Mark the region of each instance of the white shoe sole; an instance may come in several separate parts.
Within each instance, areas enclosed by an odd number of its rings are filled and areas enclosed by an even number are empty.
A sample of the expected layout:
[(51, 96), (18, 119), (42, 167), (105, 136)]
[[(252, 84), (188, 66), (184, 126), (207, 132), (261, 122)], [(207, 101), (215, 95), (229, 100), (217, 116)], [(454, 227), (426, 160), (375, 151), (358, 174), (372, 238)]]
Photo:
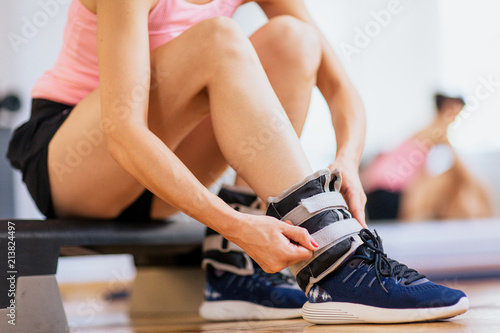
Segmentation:
[(263, 320), (282, 319), (301, 318), (301, 308), (284, 309), (267, 307), (248, 302), (240, 301), (204, 301), (199, 309), (199, 313), (201, 317), (207, 320), (216, 321), (247, 320)]
[(343, 302), (312, 303), (308, 302), (303, 306), (302, 313), (303, 318), (311, 323), (320, 324), (341, 324), (364, 323), (402, 323), (426, 321), (450, 318), (466, 312), (469, 307), (469, 302), (467, 298), (463, 297), (454, 305), (445, 307), (406, 309), (390, 309)]

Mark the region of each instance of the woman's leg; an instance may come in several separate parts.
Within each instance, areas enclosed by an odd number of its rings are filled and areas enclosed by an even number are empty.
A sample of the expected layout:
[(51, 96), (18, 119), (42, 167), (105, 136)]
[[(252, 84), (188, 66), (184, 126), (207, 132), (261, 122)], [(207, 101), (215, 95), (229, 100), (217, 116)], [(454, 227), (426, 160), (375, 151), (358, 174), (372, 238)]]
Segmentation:
[[(213, 184), (223, 173), (227, 169), (228, 164), (218, 146), (213, 129), (210, 118), (208, 117), (201, 123), (182, 141), (174, 152), (179, 158), (200, 182), (207, 187)], [(165, 218), (176, 213), (179, 210), (155, 196), (152, 203), (151, 214), (151, 218), (161, 219)]]
[[(311, 173), (311, 169), (301, 148), (298, 139), (270, 85), (251, 45), (236, 25), (228, 19), (218, 18), (205, 21), (188, 30), (176, 39), (152, 52), (152, 76), (149, 106), (149, 125), (152, 131), (174, 151), (182, 140), (202, 121), (210, 106), (210, 115), (217, 141), (226, 159), (245, 179), (261, 197), (276, 195)], [(114, 126), (101, 120), (99, 88), (78, 104), (49, 144), (49, 173), (56, 214), (101, 217), (115, 217), (143, 191), (143, 186), (127, 173), (111, 158), (103, 138), (103, 126)], [(117, 103), (127, 103), (127, 101), (117, 99)], [(95, 134), (92, 142), (89, 133)]]
[[(290, 279), (280, 273), (262, 277), (260, 270), (252, 273), (254, 265), (246, 253), (234, 252), (220, 252), (212, 249), (204, 252), (203, 261), (207, 276), (207, 285), (210, 290), (217, 290), (222, 296), (216, 300), (206, 297), (200, 312), (205, 319), (225, 320), (274, 318), (277, 319), (299, 317), (302, 306), (306, 300), (304, 295)], [(259, 56), (260, 60), (273, 87), (293, 124), (296, 133), (300, 134), (307, 113), (312, 88), (315, 84), (315, 76), (319, 62), (319, 39), (315, 45), (314, 35), (308, 39), (306, 33), (314, 34), (313, 29), (295, 19), (282, 16), (272, 20), (253, 35), (250, 39)], [(209, 124), (198, 126), (180, 145), (174, 152), (202, 183), (207, 187), (220, 176), (219, 170), (224, 170), (226, 165)], [(155, 218), (163, 218), (176, 212), (175, 208), (155, 196), (151, 215)], [(205, 240), (205, 245), (216, 240), (220, 242), (222, 238), (210, 229)], [(255, 294), (266, 300), (266, 311), (259, 311)], [(252, 281), (252, 295), (247, 295), (248, 281)], [(238, 300), (229, 309), (223, 305), (235, 300), (234, 296)], [(228, 196), (220, 195), (229, 204), (235, 204)], [(279, 287), (267, 282), (280, 280)], [(216, 276), (212, 268), (219, 269)]]
[[(321, 58), (321, 45), (319, 35), (313, 27), (291, 16), (276, 16), (252, 35), (250, 39), (258, 55), (263, 67), (276, 94), (284, 108), (291, 123), (299, 137), (301, 134), (309, 108), (312, 90), (316, 83), (316, 78)], [(235, 184), (241, 186), (247, 186), (241, 177), (237, 176)]]
[(252, 35), (250, 39), (258, 55), (264, 69), (275, 92), (286, 112), (296, 132), (300, 137), (309, 107), (312, 90), (316, 83), (317, 73), (321, 58), (321, 42), (317, 31), (309, 25), (291, 16), (278, 16), (273, 18), (266, 24)]
[[(314, 28), (299, 20), (290, 16), (279, 16), (272, 19), (252, 35), (250, 40), (258, 55), (261, 63), (275, 92), (286, 112), (296, 133), (300, 136), (308, 111), (312, 90), (316, 83), (316, 76), (320, 61), (321, 52), (320, 39)], [(174, 152), (189, 168), (202, 184), (208, 187), (219, 177), (227, 165), (217, 144), (213, 132), (206, 124), (195, 129), (181, 144)], [(162, 218), (173, 214), (178, 210), (156, 197), (153, 199), (152, 216), (156, 218)], [(242, 186), (248, 186), (241, 177), (237, 176), (235, 184)]]

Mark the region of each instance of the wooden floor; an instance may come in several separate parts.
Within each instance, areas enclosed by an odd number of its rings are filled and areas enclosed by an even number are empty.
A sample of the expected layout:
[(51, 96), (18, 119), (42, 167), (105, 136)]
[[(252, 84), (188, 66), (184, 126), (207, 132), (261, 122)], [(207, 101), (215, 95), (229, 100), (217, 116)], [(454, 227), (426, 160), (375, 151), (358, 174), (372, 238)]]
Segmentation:
[(471, 309), (466, 313), (450, 320), (432, 323), (385, 325), (337, 325), (333, 326), (319, 325), (313, 325), (301, 319), (268, 321), (249, 321), (216, 323), (206, 322), (198, 316), (194, 308), (192, 313), (155, 315), (147, 314), (130, 318), (127, 311), (129, 305), (127, 297), (113, 301), (104, 301), (106, 292), (102, 292), (102, 287), (90, 286), (77, 288), (73, 287), (69, 288), (61, 287), (65, 308), (72, 333), (133, 333), (190, 332), (280, 332), (293, 333), (298, 332), (406, 332), (467, 332), (476, 333), (489, 332), (500, 332), (500, 279), (450, 282), (443, 282), (443, 284), (464, 290), (469, 297)]

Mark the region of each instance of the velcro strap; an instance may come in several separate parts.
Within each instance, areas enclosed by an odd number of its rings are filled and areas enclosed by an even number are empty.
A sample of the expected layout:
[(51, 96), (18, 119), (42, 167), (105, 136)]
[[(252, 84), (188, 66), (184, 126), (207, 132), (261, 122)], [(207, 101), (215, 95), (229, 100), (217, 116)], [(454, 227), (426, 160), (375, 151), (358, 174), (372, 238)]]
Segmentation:
[(357, 249), (362, 243), (360, 236), (356, 234), (351, 236), (348, 236), (338, 241), (332, 246), (322, 253), (301, 270), (295, 273), (291, 266), (291, 272), (295, 275), (297, 282), (300, 287), (307, 295), (311, 287), (316, 283), (335, 270), (347, 260)]
[(295, 225), (299, 225), (301, 224), (313, 216), (323, 211), (333, 209), (347, 209), (347, 205), (342, 195), (338, 192), (324, 192), (305, 199), (302, 199), (298, 206), (293, 209), (280, 220), (284, 221), (289, 220)]
[(203, 251), (205, 252), (215, 250), (225, 253), (226, 252), (232, 252), (230, 251), (244, 253), (246, 252), (242, 248), (235, 244), (226, 240), (222, 235), (218, 234), (213, 234), (215, 235), (210, 235), (205, 237), (203, 244)]
[(345, 262), (345, 260), (351, 256), (363, 242), (359, 236), (360, 235), (352, 235), (353, 242), (351, 244), (351, 248), (340, 258), (332, 265), (327, 269), (321, 272), (317, 277), (311, 276), (305, 290), (306, 296), (313, 285), (338, 268), (341, 264)]
[(361, 225), (359, 223), (356, 219), (351, 218), (351, 219), (342, 220), (331, 224), (320, 230), (312, 234), (312, 238), (319, 244), (319, 249), (323, 248), (329, 244), (334, 240), (340, 239), (345, 236), (350, 235), (354, 233), (358, 233), (361, 229)]
[(213, 234), (205, 237), (203, 244), (203, 251), (202, 268), (206, 270), (209, 265), (217, 269), (230, 272), (239, 275), (251, 275), (254, 273), (253, 260), (237, 245), (228, 241), (220, 234)]
[(313, 254), (312, 258), (308, 260), (302, 261), (290, 267), (291, 272), (296, 276), (298, 272), (315, 260), (323, 253), (330, 248), (350, 236), (359, 232), (362, 228), (357, 219), (350, 219), (338, 221), (329, 225), (313, 234), (312, 237), (315, 241), (319, 243), (319, 247)]
[(309, 213), (314, 213), (321, 210), (325, 208), (342, 208), (347, 209), (347, 205), (342, 195), (338, 192), (324, 192), (301, 200), (300, 204), (306, 208)]
[(302, 290), (306, 291), (311, 279), (320, 275), (324, 272), (330, 269), (330, 267), (337, 266), (347, 252), (348, 253), (352, 248), (352, 245), (355, 234), (354, 236), (350, 236), (336, 243), (318, 256), (318, 257), (307, 266), (297, 273), (296, 278), (297, 282)]

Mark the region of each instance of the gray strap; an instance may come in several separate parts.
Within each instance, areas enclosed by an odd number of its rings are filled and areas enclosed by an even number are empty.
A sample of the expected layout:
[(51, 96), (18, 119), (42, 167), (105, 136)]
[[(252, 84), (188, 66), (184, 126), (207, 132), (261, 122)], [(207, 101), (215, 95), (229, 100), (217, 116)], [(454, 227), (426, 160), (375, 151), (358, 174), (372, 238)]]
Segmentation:
[[(307, 286), (305, 292), (307, 296), (310, 290), (313, 285), (321, 280), (326, 276), (337, 269), (349, 256), (357, 250), (357, 249), (363, 242), (357, 233), (356, 235), (352, 235), (354, 241), (351, 245), (351, 249), (340, 258), (331, 266), (326, 270), (316, 277), (310, 277), (309, 282)], [(343, 240), (347, 237), (345, 237), (341, 240)], [(351, 236), (346, 236), (349, 237)]]
[(318, 194), (311, 197), (307, 198), (301, 200), (300, 205), (304, 206), (308, 211), (310, 213), (314, 213), (324, 208), (328, 207), (343, 208), (347, 209), (347, 205), (342, 195), (338, 192), (324, 192), (319, 194)]
[(324, 192), (305, 199), (301, 200), (300, 204), (283, 217), (284, 218), (280, 219), (284, 221), (289, 220), (295, 225), (299, 225), (301, 224), (313, 216), (323, 211), (333, 209), (347, 209), (347, 205), (342, 195), (338, 192)]
[(216, 269), (233, 273), (239, 275), (246, 276), (254, 274), (255, 270), (251, 258), (245, 253), (241, 255), (243, 255), (245, 259), (245, 268), (239, 268), (235, 266), (223, 263), (210, 258), (206, 258), (202, 260), (202, 266), (201, 264), (202, 269), (206, 270), (208, 265), (210, 265)]
[(219, 235), (215, 234), (206, 237), (203, 243), (203, 250), (204, 252), (212, 250), (216, 250), (224, 253), (231, 252), (231, 251), (236, 252), (245, 253), (245, 252), (242, 248), (237, 245), (233, 243), (228, 241), (226, 247), (223, 247), (223, 241), (224, 239), (222, 235)]
[[(321, 242), (319, 248), (314, 252), (312, 257), (308, 260), (302, 261), (290, 267), (291, 272), (295, 275), (308, 265), (327, 250), (341, 242), (347, 238), (358, 233), (362, 228), (358, 221), (354, 219), (348, 219), (333, 223), (311, 235), (316, 242)], [(315, 238), (319, 235), (318, 239)]]
[(231, 242), (227, 241), (227, 246), (223, 248), (223, 236), (219, 234), (215, 234), (206, 237), (203, 243), (203, 252), (214, 250), (225, 253), (231, 252), (235, 252), (243, 256), (245, 263), (245, 267), (240, 268), (211, 258), (204, 258), (202, 261), (202, 268), (207, 270), (207, 266), (210, 265), (216, 269), (231, 272), (238, 275), (252, 275), (254, 271), (253, 263), (250, 257), (245, 253), (243, 249), (237, 245)]
[(342, 220), (331, 224), (320, 230), (312, 234), (312, 238), (319, 244), (319, 249), (323, 248), (332, 242), (332, 240), (336, 240), (344, 237), (345, 236), (350, 235), (354, 233), (358, 233), (362, 228), (358, 221), (352, 218), (350, 219)]

